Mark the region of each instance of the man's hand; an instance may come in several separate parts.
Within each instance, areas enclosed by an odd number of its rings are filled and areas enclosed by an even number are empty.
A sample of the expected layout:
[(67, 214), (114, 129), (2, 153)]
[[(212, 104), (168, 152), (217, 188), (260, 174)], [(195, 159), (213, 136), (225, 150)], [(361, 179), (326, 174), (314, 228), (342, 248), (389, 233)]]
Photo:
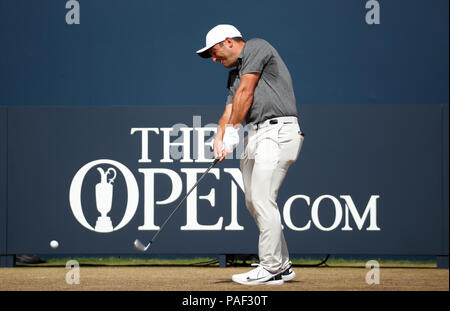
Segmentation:
[(219, 162), (222, 162), (226, 155), (226, 151), (225, 153), (223, 142), (222, 139), (219, 138), (219, 135), (216, 135), (213, 146), (214, 152), (214, 158), (219, 158), (220, 156)]

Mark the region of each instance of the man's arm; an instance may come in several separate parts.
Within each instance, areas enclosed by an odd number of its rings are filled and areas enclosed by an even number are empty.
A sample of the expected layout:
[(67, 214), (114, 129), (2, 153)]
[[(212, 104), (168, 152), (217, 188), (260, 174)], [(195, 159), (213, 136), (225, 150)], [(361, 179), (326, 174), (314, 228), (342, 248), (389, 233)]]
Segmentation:
[(223, 155), (222, 154), (221, 150), (223, 142), (222, 141), (225, 130), (226, 125), (229, 120), (231, 116), (232, 108), (232, 104), (227, 104), (225, 108), (225, 110), (222, 115), (218, 122), (217, 132), (214, 141), (214, 156), (216, 159), (219, 155)]
[(238, 129), (244, 121), (247, 114), (253, 102), (254, 91), (258, 82), (260, 75), (259, 73), (250, 73), (242, 76), (240, 84), (233, 98), (233, 103), (227, 105), (224, 113), (219, 121), (217, 135), (216, 133), (214, 144), (214, 156), (217, 158), (220, 154), (220, 163), (226, 157), (227, 151), (225, 147), (222, 151), (223, 137), (227, 126), (231, 126)]
[(235, 128), (239, 128), (244, 121), (247, 114), (253, 102), (254, 92), (257, 84), (259, 80), (260, 74), (258, 73), (249, 73), (242, 76), (240, 84), (237, 90), (233, 99), (232, 109), (230, 118), (226, 124), (231, 125)]

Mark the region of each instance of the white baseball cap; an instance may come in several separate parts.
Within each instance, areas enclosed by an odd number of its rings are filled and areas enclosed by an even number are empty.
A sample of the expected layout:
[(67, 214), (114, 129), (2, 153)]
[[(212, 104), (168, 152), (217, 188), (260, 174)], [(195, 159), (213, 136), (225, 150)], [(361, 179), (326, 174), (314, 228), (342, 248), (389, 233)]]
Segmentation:
[(206, 42), (205, 47), (197, 51), (196, 53), (203, 58), (207, 58), (211, 57), (208, 50), (216, 44), (222, 42), (227, 38), (242, 37), (241, 33), (239, 32), (237, 28), (231, 25), (225, 24), (221, 24), (216, 26), (209, 31), (206, 36)]

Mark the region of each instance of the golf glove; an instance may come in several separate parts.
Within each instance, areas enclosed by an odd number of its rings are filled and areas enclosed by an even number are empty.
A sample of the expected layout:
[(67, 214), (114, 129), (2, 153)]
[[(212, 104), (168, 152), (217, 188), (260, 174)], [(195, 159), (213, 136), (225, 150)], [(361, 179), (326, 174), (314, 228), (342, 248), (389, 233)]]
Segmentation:
[(229, 154), (230, 153), (234, 150), (239, 143), (239, 139), (238, 130), (231, 126), (227, 126), (223, 137), (223, 145)]

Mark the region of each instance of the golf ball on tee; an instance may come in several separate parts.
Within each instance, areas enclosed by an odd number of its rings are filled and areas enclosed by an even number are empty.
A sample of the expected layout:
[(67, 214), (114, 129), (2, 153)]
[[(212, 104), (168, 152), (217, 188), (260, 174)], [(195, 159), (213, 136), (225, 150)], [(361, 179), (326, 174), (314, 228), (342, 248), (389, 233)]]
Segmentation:
[(55, 248), (54, 249), (58, 247), (59, 245), (59, 244), (56, 240), (52, 240), (50, 243), (51, 248)]

